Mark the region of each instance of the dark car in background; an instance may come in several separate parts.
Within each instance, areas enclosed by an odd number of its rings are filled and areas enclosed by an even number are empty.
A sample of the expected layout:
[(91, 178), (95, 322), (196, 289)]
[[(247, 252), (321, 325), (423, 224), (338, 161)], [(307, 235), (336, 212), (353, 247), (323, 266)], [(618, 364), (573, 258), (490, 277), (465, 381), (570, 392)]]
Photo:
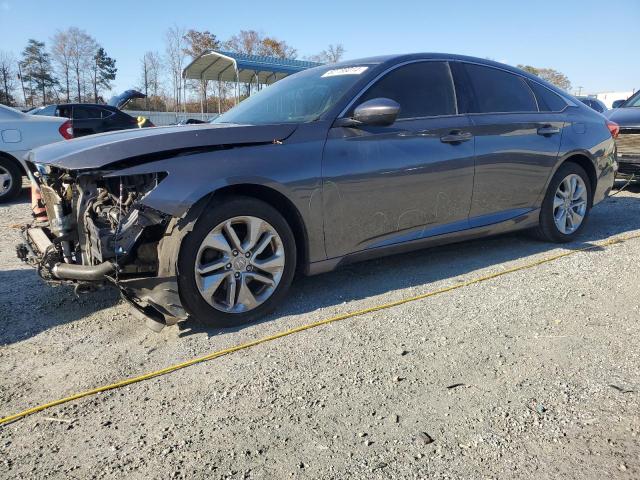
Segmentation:
[(593, 97), (581, 96), (577, 96), (576, 98), (586, 105), (594, 110), (599, 113), (604, 113), (607, 109), (606, 105), (598, 99)]
[[(72, 120), (74, 137), (78, 137), (98, 133), (137, 128), (144, 124), (140, 120), (127, 114), (121, 110), (128, 102), (136, 98), (146, 98), (143, 93), (133, 90), (127, 90), (121, 94), (113, 97), (108, 104), (70, 103), (49, 105), (30, 110), (28, 114), (50, 116), (65, 117)], [(153, 126), (149, 120), (145, 119), (144, 126)]]
[(618, 137), (616, 141), (618, 154), (619, 169), (619, 173), (626, 177), (633, 176), (634, 179), (640, 180), (640, 90), (639, 90), (618, 107), (608, 111), (604, 114), (608, 119), (618, 124), (620, 129)]
[(285, 78), (251, 96), (210, 124), (127, 131), (78, 139), (33, 150), (26, 162), (39, 183), (50, 224), (25, 227), (26, 243), (18, 247), (18, 256), (38, 267), (38, 271), (47, 281), (76, 283), (80, 288), (111, 280), (133, 306), (162, 326), (191, 316), (214, 325), (230, 326), (256, 320), (281, 303), (296, 271), (315, 275), (351, 262), (515, 230), (532, 229), (547, 242), (573, 241), (584, 227), (592, 206), (605, 199), (613, 186), (616, 164), (613, 134), (618, 127), (562, 90), (517, 68), (478, 58), (441, 54), (414, 54), (370, 58), (316, 67)]

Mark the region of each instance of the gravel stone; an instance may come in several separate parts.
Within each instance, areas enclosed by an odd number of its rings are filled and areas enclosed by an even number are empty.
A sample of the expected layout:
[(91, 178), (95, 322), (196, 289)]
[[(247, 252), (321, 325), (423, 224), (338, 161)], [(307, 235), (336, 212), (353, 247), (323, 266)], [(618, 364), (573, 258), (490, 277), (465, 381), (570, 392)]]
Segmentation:
[[(442, 294), (303, 332), (140, 383), (74, 401), (0, 427), (0, 479), (241, 478), (316, 478), (339, 479), (423, 478), (570, 479), (640, 479), (640, 239), (592, 250)], [(579, 241), (561, 246), (542, 243), (520, 233), (425, 250), (353, 265), (321, 276), (298, 279), (280, 309), (257, 324), (229, 330), (210, 329), (187, 321), (153, 334), (111, 288), (77, 298), (67, 286), (48, 287), (38, 279), (34, 270), (15, 259), (14, 245), (21, 237), (11, 225), (29, 221), (29, 192), (13, 203), (0, 206), (0, 415), (11, 414), (42, 403), (322, 319), (443, 288), (615, 236), (640, 233), (640, 187), (636, 186), (596, 207)], [(44, 418), (73, 419), (70, 424)], [(446, 389), (455, 382), (466, 386)]]

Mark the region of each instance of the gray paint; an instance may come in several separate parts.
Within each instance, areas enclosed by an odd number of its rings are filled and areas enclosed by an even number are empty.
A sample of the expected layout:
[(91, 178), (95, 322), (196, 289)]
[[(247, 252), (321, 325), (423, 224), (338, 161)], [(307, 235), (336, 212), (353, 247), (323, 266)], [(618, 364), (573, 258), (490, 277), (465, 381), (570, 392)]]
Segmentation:
[[(332, 127), (334, 121), (364, 87), (384, 71), (407, 61), (430, 60), (471, 61), (500, 68), (545, 83), (517, 69), (484, 60), (438, 54), (423, 54), (370, 59), (352, 63), (373, 65), (337, 105), (318, 121), (299, 125), (234, 126), (212, 125), (137, 130), (94, 136), (35, 150), (30, 159), (69, 169), (107, 169), (117, 161), (120, 169), (110, 174), (116, 176), (147, 172), (168, 172), (168, 176), (143, 200), (143, 204), (178, 217), (185, 214), (199, 199), (228, 185), (260, 185), (275, 190), (290, 200), (303, 220), (308, 240), (308, 272), (315, 273), (333, 268), (341, 262), (534, 226), (547, 183), (562, 161), (575, 154), (583, 155), (593, 166), (598, 181), (594, 201), (603, 199), (613, 183), (615, 146), (601, 116), (555, 87), (544, 84), (564, 97), (569, 105), (562, 113), (456, 115), (449, 117), (402, 120), (386, 127)], [(462, 143), (443, 143), (440, 138), (455, 130), (472, 134), (472, 138)], [(561, 130), (547, 137), (538, 134), (536, 129), (549, 124)]]

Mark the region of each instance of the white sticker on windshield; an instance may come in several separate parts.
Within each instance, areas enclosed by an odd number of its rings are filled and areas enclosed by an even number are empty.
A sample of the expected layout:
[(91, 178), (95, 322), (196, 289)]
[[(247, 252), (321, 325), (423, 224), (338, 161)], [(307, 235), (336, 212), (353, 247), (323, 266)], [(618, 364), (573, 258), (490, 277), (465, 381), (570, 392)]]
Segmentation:
[(348, 67), (336, 69), (329, 70), (322, 75), (323, 78), (328, 77), (344, 75), (359, 75), (366, 71), (369, 68), (366, 66), (362, 66), (358, 67)]

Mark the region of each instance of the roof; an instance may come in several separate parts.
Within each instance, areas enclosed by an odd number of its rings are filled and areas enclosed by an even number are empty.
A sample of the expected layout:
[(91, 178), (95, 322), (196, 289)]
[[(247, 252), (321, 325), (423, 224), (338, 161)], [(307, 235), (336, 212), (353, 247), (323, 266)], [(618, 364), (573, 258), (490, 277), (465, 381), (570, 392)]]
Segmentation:
[(245, 83), (254, 81), (258, 74), (259, 83), (268, 84), (303, 70), (321, 65), (321, 63), (306, 61), (273, 57), (253, 55), (224, 51), (208, 50), (193, 60), (183, 71), (183, 78), (190, 79), (197, 79), (231, 81), (239, 81)]

